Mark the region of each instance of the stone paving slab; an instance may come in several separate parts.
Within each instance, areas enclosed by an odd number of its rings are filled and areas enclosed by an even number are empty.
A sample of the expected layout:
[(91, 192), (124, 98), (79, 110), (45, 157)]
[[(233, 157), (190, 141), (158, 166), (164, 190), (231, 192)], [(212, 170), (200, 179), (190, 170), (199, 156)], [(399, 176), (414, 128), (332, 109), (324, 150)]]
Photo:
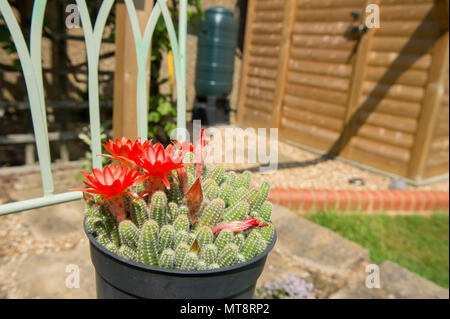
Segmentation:
[(449, 291), (441, 287), (430, 281), (423, 278), (392, 262), (388, 261), (380, 265), (380, 289), (374, 288), (370, 289), (366, 287), (365, 280), (365, 276), (357, 276), (345, 287), (329, 297), (333, 299), (421, 299), (449, 299)]

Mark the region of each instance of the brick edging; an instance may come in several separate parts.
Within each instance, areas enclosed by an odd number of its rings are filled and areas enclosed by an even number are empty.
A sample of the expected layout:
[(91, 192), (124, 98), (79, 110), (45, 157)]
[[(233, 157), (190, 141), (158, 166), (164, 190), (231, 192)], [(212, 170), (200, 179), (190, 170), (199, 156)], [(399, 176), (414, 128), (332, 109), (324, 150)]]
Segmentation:
[(368, 212), (387, 211), (418, 211), (449, 210), (449, 192), (439, 191), (405, 191), (383, 190), (378, 191), (368, 190), (332, 190), (314, 189), (276, 188), (271, 190), (269, 196), (269, 200), (275, 204), (287, 207), (293, 210), (309, 211), (326, 210), (345, 210), (347, 211), (356, 210)]

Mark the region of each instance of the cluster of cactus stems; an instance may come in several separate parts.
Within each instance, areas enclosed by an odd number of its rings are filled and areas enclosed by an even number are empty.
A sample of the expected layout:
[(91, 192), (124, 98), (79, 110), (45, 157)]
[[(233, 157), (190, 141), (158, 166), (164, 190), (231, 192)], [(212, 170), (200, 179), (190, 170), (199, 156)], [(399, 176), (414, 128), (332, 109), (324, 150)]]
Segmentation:
[[(273, 239), (275, 229), (271, 222), (272, 204), (267, 200), (271, 185), (265, 181), (257, 188), (251, 188), (251, 172), (245, 172), (239, 176), (233, 172), (227, 172), (220, 166), (212, 168), (202, 167), (201, 178), (196, 178), (196, 165), (186, 166), (186, 180), (173, 176), (169, 177), (170, 188), (154, 192), (146, 198), (137, 195), (146, 188), (145, 181), (132, 187), (134, 191), (124, 195), (126, 218), (119, 221), (111, 211), (111, 206), (97, 196), (93, 196), (93, 200), (88, 201), (86, 223), (86, 227), (99, 243), (108, 250), (128, 260), (155, 267), (188, 271), (215, 270), (249, 261), (264, 252)], [(190, 152), (185, 155), (184, 162), (193, 162), (194, 153)]]

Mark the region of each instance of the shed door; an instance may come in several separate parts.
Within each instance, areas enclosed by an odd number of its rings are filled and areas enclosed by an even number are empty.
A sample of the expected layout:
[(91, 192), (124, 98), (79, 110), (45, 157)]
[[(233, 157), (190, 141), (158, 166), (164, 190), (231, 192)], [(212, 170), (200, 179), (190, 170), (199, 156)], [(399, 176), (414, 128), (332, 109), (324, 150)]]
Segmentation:
[(359, 37), (350, 29), (360, 25), (361, 18), (366, 4), (366, 0), (300, 0), (295, 3), (295, 14), (292, 30), (292, 36), (285, 77), (280, 120), (279, 121), (280, 135), (309, 146), (322, 150), (329, 150), (338, 140), (344, 124), (349, 96), (353, 66), (355, 61)]

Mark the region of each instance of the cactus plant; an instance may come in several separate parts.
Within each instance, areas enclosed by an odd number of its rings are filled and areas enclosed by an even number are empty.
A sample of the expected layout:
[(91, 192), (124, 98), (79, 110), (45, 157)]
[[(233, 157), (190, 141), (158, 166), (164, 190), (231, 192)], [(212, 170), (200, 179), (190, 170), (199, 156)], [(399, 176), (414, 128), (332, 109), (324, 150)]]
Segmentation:
[[(94, 194), (87, 201), (86, 218), (86, 228), (96, 239), (98, 243), (113, 253), (132, 261), (155, 267), (187, 271), (219, 269), (248, 261), (262, 253), (273, 240), (275, 229), (271, 221), (273, 206), (267, 200), (270, 189), (269, 182), (263, 182), (259, 188), (251, 188), (251, 173), (247, 171), (240, 175), (233, 172), (228, 172), (222, 167), (207, 168), (203, 162), (204, 156), (200, 148), (194, 147), (194, 152), (184, 153), (175, 144), (166, 148), (148, 143), (134, 143), (121, 141), (123, 147), (128, 147), (127, 152), (121, 152), (119, 146), (110, 141), (107, 149), (115, 152), (109, 157), (124, 165), (124, 169), (113, 164), (102, 171), (95, 171), (93, 176), (85, 175), (91, 183), (85, 184), (91, 188), (82, 191)], [(120, 179), (120, 192), (114, 189), (114, 182), (110, 183), (110, 176)]]

